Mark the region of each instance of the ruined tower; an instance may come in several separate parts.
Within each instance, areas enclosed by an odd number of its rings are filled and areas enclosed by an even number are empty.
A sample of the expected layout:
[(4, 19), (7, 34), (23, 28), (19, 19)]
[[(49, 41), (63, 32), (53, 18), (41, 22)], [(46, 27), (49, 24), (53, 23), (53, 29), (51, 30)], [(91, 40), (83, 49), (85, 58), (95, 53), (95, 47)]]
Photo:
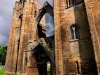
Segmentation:
[[(16, 2), (15, 7), (13, 13), (12, 25), (11, 26), (9, 39), (8, 43), (8, 47), (5, 67), (6, 71), (5, 75), (10, 75), (14, 74), (21, 75), (49, 75), (48, 72), (52, 75), (100, 75), (100, 63), (99, 59), (100, 55), (100, 43), (99, 39), (100, 31), (99, 33), (100, 23), (100, 8), (99, 10), (100, 5), (100, 1), (98, 0), (53, 0), (53, 6), (48, 3), (50, 2), (44, 2), (44, 4), (39, 3), (38, 0), (21, 0)], [(47, 31), (47, 25), (50, 25), (52, 30), (53, 35), (48, 37), (47, 36), (47, 32), (49, 29)], [(49, 19), (49, 24), (45, 22), (47, 22), (49, 17), (53, 19)], [(49, 16), (45, 15), (48, 14)], [(50, 68), (49, 69), (49, 70), (46, 69)]]

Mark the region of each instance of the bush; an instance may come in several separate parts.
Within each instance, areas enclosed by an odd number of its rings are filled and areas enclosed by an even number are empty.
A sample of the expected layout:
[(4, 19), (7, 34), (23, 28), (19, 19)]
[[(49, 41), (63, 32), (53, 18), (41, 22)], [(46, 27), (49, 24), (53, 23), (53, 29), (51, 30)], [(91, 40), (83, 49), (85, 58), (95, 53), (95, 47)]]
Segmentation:
[(0, 46), (0, 63), (1, 65), (5, 65), (5, 62), (7, 50), (7, 46), (4, 47)]

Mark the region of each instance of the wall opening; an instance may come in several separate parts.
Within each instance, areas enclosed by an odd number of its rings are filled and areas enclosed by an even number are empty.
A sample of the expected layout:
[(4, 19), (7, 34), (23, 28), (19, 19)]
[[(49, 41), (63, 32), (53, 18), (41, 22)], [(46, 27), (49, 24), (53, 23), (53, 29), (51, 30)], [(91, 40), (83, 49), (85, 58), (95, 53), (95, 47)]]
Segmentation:
[(79, 63), (80, 62), (76, 61), (77, 73), (80, 74), (80, 68)]
[(43, 8), (39, 10), (39, 15), (37, 17), (38, 24), (37, 27), (38, 31), (38, 35), (39, 39), (44, 38), (46, 43), (49, 48), (53, 47), (52, 48), (54, 47), (54, 24), (53, 20), (54, 22), (53, 15), (53, 7), (46, 1), (43, 6)]
[[(53, 7), (46, 1), (41, 9), (39, 11), (37, 16), (37, 21), (38, 21), (37, 30), (38, 30), (38, 39), (42, 41), (44, 38), (46, 45), (43, 46), (46, 47), (50, 51), (50, 54), (51, 54), (53, 61), (53, 63), (51, 63), (51, 61), (49, 60), (49, 58), (47, 58), (47, 55), (43, 53), (42, 53), (40, 55), (38, 54), (39, 56), (36, 56), (37, 62), (38, 64), (37, 65), (38, 65), (39, 75), (53, 75), (54, 73), (53, 72), (54, 71), (54, 66), (51, 66), (54, 65), (54, 53), (56, 53), (54, 52), (54, 45), (55, 43), (54, 43), (54, 23), (53, 23), (54, 19), (53, 19)], [(48, 70), (48, 68), (51, 68)], [(39, 57), (38, 59), (37, 57)], [(40, 60), (39, 58), (41, 58)], [(43, 59), (42, 61), (41, 59)], [(42, 63), (43, 65), (41, 65)], [(48, 65), (50, 65), (50, 67)], [(43, 69), (44, 66), (44, 69)], [(48, 62), (50, 62), (48, 63)], [(40, 48), (41, 49), (41, 48)], [(43, 51), (43, 50), (42, 50)], [(44, 63), (44, 64), (43, 63)], [(49, 73), (50, 72), (50, 73)]]
[(67, 9), (68, 8), (69, 8), (76, 5), (80, 4), (84, 2), (84, 0), (66, 0)]
[(79, 26), (76, 24), (72, 24), (74, 25), (71, 25), (70, 30), (71, 28), (71, 39), (79, 39)]
[(49, 55), (48, 56), (48, 52), (44, 50), (44, 48), (40, 45), (39, 44), (36, 48), (34, 55), (36, 60), (38, 70), (39, 74), (40, 75), (53, 75), (52, 72), (52, 66), (51, 68), (52, 61)]

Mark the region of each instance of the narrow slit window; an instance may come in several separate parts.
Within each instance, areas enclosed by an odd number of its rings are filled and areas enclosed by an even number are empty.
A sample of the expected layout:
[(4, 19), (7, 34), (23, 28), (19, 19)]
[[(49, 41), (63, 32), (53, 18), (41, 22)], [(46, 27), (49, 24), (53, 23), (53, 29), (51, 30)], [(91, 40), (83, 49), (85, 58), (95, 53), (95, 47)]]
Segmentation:
[(77, 71), (78, 74), (80, 74), (80, 70), (79, 63), (80, 62), (76, 61)]

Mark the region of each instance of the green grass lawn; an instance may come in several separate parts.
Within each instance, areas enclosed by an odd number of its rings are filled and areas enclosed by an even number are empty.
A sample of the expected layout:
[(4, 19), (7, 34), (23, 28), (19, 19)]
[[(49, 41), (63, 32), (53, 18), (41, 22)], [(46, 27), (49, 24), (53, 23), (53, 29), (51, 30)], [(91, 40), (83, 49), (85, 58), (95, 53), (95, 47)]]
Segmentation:
[(0, 66), (0, 75), (4, 75), (4, 68)]

